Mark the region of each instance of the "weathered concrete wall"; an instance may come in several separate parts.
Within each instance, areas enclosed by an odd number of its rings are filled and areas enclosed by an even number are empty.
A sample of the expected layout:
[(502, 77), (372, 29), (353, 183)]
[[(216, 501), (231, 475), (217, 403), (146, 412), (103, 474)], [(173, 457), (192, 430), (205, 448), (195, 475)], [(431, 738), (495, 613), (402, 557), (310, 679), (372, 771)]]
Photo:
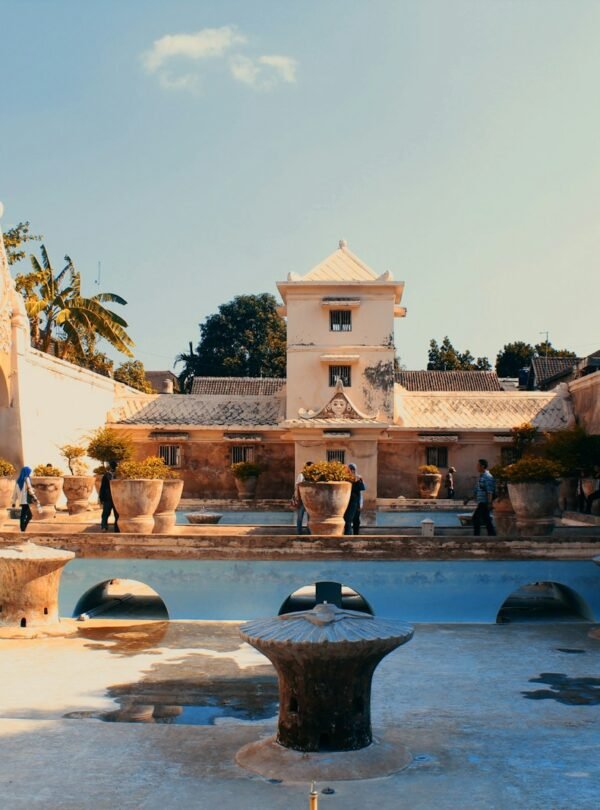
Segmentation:
[(569, 383), (569, 389), (573, 402), (573, 407), (579, 424), (592, 434), (600, 434), (600, 372), (596, 372)]

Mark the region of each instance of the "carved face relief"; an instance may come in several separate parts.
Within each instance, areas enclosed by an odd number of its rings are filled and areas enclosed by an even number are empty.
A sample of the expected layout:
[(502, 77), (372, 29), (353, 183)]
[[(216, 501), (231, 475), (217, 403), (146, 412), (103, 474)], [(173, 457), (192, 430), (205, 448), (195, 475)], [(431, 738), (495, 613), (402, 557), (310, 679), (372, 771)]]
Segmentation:
[(344, 398), (340, 396), (336, 396), (330, 403), (330, 409), (334, 416), (339, 417), (343, 416), (347, 408), (347, 402)]

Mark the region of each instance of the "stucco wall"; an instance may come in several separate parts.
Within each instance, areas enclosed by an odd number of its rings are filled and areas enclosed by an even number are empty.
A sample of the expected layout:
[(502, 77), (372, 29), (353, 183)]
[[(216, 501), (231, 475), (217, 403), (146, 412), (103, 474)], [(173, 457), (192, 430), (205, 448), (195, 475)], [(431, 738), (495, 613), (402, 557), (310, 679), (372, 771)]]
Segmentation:
[(596, 372), (569, 383), (569, 391), (571, 395), (575, 414), (579, 424), (592, 434), (600, 434), (600, 372)]

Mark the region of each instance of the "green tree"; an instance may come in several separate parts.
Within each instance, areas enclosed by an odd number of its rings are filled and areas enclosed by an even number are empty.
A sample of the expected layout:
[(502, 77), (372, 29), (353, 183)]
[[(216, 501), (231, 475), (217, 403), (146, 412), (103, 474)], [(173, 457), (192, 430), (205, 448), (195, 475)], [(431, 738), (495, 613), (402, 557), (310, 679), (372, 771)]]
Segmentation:
[(29, 241), (40, 241), (43, 237), (40, 235), (31, 234), (29, 230), (30, 222), (21, 222), (14, 227), (9, 229), (3, 234), (3, 238), (9, 266), (23, 259), (26, 255), (26, 251), (22, 249), (22, 245)]
[(127, 322), (118, 315), (102, 305), (107, 301), (124, 305), (128, 302), (114, 293), (100, 293), (90, 298), (81, 295), (81, 277), (69, 257), (65, 256), (66, 266), (56, 275), (43, 244), (40, 250), (42, 259), (41, 264), (33, 254), (31, 260), (33, 271), (27, 274), (18, 274), (15, 279), (16, 288), (23, 295), (31, 326), (32, 346), (48, 353), (53, 348), (58, 355), (84, 365), (87, 357), (95, 352), (97, 339), (102, 338), (123, 354), (131, 357), (133, 342), (126, 332)]
[(428, 354), (427, 370), (490, 370), (491, 366), (487, 357), (478, 357), (476, 361), (468, 348), (463, 353), (454, 348), (448, 336), (445, 336), (440, 345), (434, 338), (430, 342), (430, 346)]
[(129, 386), (139, 390), (145, 393), (153, 393), (153, 388), (146, 378), (143, 363), (139, 360), (123, 362), (114, 372), (114, 379)]
[(497, 354), (495, 367), (497, 374), (501, 377), (517, 377), (521, 369), (528, 368), (535, 353), (535, 348), (529, 344), (522, 341), (516, 341), (504, 345), (503, 349)]
[(218, 307), (218, 312), (208, 317), (200, 326), (201, 339), (194, 353), (190, 343), (190, 352), (177, 355), (176, 364), (183, 363), (184, 368), (179, 377), (182, 390), (189, 390), (193, 376), (272, 377), (286, 377), (286, 324), (276, 311), (276, 301), (272, 295), (264, 293), (259, 295), (241, 295)]
[(535, 354), (540, 357), (553, 357), (576, 358), (576, 354), (570, 350), (564, 349), (555, 349), (552, 345), (550, 341), (545, 341), (535, 345)]

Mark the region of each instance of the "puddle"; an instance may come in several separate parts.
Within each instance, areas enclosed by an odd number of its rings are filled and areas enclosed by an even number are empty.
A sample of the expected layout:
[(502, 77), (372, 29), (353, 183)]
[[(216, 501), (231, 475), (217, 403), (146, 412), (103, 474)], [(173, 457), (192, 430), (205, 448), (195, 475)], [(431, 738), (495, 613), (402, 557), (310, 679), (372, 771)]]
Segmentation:
[(540, 689), (521, 693), (526, 698), (536, 700), (552, 699), (563, 704), (572, 706), (595, 705), (600, 704), (600, 678), (588, 677), (577, 677), (573, 678), (561, 673), (543, 673), (537, 678), (530, 679), (530, 683), (547, 684), (551, 689)]

